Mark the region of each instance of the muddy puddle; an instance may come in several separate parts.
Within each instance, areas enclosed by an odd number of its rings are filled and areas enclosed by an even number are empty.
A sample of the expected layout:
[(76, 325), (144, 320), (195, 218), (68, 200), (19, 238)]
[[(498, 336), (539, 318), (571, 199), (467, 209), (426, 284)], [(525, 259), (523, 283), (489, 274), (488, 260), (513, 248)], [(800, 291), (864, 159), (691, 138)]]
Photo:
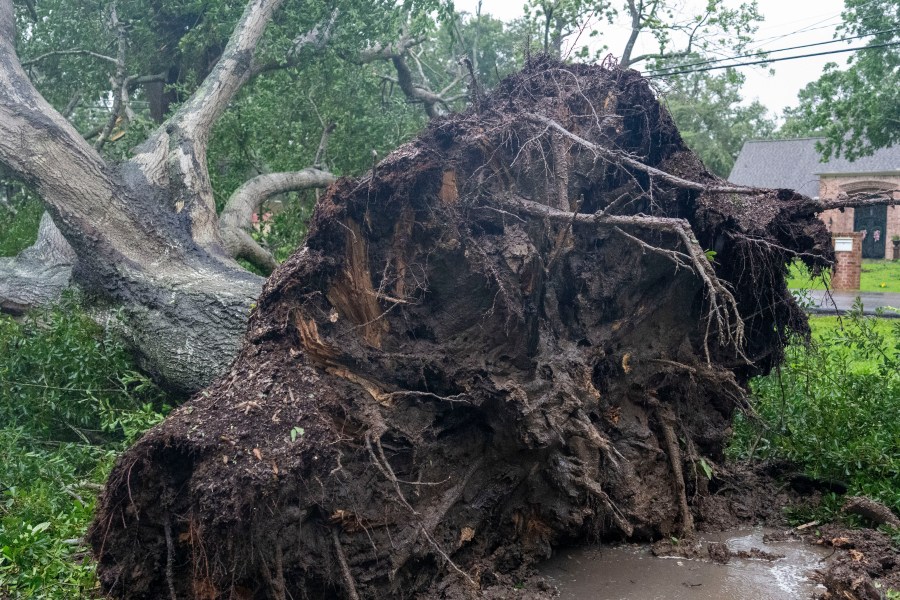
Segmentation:
[(727, 564), (714, 563), (708, 559), (687, 559), (679, 557), (654, 557), (648, 545), (628, 545), (563, 549), (540, 570), (559, 590), (561, 599), (622, 600), (776, 600), (812, 598), (825, 590), (808, 579), (811, 570), (824, 567), (823, 560), (830, 551), (807, 545), (796, 539), (765, 543), (762, 536), (772, 531), (760, 529), (746, 529), (714, 534), (704, 534), (699, 538), (704, 550), (709, 542), (725, 542), (732, 553), (756, 549), (785, 556), (776, 560), (732, 557)]

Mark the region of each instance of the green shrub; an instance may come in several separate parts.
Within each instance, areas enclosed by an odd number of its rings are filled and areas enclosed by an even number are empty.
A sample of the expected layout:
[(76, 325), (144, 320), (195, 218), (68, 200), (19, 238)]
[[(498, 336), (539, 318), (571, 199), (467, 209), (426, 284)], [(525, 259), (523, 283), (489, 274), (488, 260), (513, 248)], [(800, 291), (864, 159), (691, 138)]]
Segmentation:
[(900, 511), (900, 387), (900, 321), (861, 316), (858, 308), (839, 323), (815, 327), (814, 341), (809, 347), (798, 342), (787, 349), (786, 361), (780, 370), (751, 382), (758, 422), (741, 415), (736, 419), (735, 436), (731, 450), (738, 458), (779, 458), (793, 461), (813, 478), (846, 484), (851, 493), (869, 495)]
[(102, 442), (124, 438), (132, 439), (142, 431), (144, 425), (139, 418), (135, 424), (133, 414), (145, 413), (161, 406), (165, 396), (147, 377), (136, 371), (123, 345), (78, 308), (77, 299), (68, 294), (58, 305), (33, 314), (21, 323), (9, 318), (0, 317), (0, 423), (24, 427), (36, 435), (60, 441)]
[(167, 410), (165, 395), (143, 375), (136, 371), (124, 346), (92, 321), (79, 307), (76, 299), (69, 295), (59, 305), (31, 315), (21, 323), (0, 315), (0, 457), (0, 541), (0, 598), (84, 598), (96, 596), (94, 568), (81, 539), (93, 513), (97, 491), (105, 479), (117, 454), (149, 427), (160, 421)]
[(36, 239), (38, 228), (43, 211), (43, 205), (36, 199), (17, 194), (17, 198), (9, 200), (16, 210), (15, 215), (0, 204), (0, 251), (0, 256), (14, 256), (24, 249), (33, 244)]

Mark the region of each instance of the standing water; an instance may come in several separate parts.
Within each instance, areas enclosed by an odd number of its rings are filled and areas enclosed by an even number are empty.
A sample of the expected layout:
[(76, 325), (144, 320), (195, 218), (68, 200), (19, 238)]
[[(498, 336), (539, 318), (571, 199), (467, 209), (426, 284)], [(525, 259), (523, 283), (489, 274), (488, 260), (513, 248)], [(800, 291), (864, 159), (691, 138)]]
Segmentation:
[(774, 560), (732, 557), (727, 564), (714, 563), (707, 558), (653, 557), (647, 545), (627, 545), (563, 550), (540, 570), (559, 590), (561, 599), (596, 600), (778, 600), (813, 598), (825, 590), (808, 579), (811, 571), (824, 566), (823, 559), (829, 552), (796, 539), (774, 542), (763, 542), (765, 530), (753, 529), (702, 535), (699, 540), (704, 550), (709, 542), (725, 542), (732, 553), (754, 549), (785, 556)]

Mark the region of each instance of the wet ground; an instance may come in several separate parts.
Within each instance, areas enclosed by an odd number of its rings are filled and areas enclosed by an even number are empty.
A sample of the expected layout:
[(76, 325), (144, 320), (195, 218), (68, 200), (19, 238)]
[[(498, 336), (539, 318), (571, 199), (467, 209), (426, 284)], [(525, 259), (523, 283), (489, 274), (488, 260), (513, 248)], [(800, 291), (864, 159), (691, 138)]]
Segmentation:
[(812, 570), (823, 567), (830, 550), (811, 546), (798, 539), (764, 543), (763, 536), (768, 530), (748, 529), (700, 536), (704, 556), (709, 542), (725, 542), (732, 554), (753, 548), (785, 556), (776, 560), (732, 557), (727, 564), (719, 564), (707, 559), (689, 559), (678, 557), (655, 557), (648, 545), (633, 545), (581, 548), (562, 551), (542, 567), (542, 573), (560, 590), (560, 599), (601, 600), (776, 600), (811, 598), (825, 590), (808, 579)]

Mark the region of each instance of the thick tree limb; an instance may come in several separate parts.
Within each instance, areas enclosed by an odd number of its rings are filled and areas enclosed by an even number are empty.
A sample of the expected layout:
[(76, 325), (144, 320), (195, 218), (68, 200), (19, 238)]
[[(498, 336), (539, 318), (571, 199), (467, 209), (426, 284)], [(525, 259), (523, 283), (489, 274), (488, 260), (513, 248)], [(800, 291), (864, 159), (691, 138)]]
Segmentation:
[(14, 13), (11, 0), (0, 0), (0, 117), (0, 160), (19, 176), (32, 183), (78, 257), (75, 273), (78, 283), (122, 306), (122, 322), (143, 366), (166, 385), (185, 391), (196, 391), (223, 370), (234, 355), (251, 305), (263, 281), (241, 269), (225, 250), (219, 232), (206, 166), (205, 139), (184, 133), (201, 131), (205, 120), (218, 116), (239, 86), (248, 67), (252, 45), (258, 41), (277, 1), (252, 0), (238, 27), (228, 51), (216, 73), (227, 72), (226, 81), (207, 80), (194, 98), (208, 98), (215, 106), (195, 101), (190, 112), (171, 122), (131, 160), (112, 168), (34, 88), (18, 61), (14, 46)]
[(225, 50), (213, 70), (189, 99), (154, 134), (139, 150), (133, 161), (153, 184), (176, 190), (171, 199), (175, 212), (186, 211), (190, 224), (190, 233), (194, 242), (214, 254), (220, 253), (222, 241), (220, 237), (211, 183), (209, 179), (206, 150), (211, 129), (236, 94), (252, 75), (254, 53), (270, 21), (283, 0), (249, 0), (241, 17), (232, 32)]
[(57, 112), (35, 89), (19, 63), (15, 53), (13, 9), (11, 0), (0, 0), (0, 31), (10, 35), (0, 36), (0, 161), (26, 180), (32, 181), (53, 215), (54, 221), (76, 250), (79, 244), (85, 244), (85, 254), (97, 253), (99, 238), (80, 235), (85, 231), (95, 230), (98, 225), (115, 230), (122, 238), (143, 239), (141, 248), (129, 243), (116, 248), (122, 259), (138, 261), (149, 251), (162, 254), (171, 243), (163, 231), (146, 232), (128, 212), (118, 209), (116, 199), (123, 193), (114, 183), (112, 171), (98, 154), (62, 115)]
[(641, 13), (643, 9), (643, 1), (641, 0), (639, 8), (633, 0), (628, 0), (627, 5), (632, 20), (631, 27), (631, 31), (621, 58), (620, 63), (621, 68), (626, 69), (632, 64), (631, 54), (635, 45), (642, 27), (642, 17)]
[(396, 56), (400, 56), (406, 54), (409, 50), (425, 41), (424, 37), (414, 37), (402, 36), (398, 41), (386, 44), (378, 43), (372, 45), (354, 54), (341, 54), (342, 58), (358, 65), (368, 64), (380, 60), (389, 60)]
[(196, 91), (165, 125), (171, 128), (177, 128), (183, 136), (196, 143), (205, 144), (213, 125), (225, 110), (232, 99), (252, 74), (253, 56), (265, 31), (275, 12), (284, 0), (250, 0), (233, 31), (223, 54), (210, 74)]
[(405, 56), (401, 55), (395, 55), (391, 59), (398, 75), (398, 84), (400, 88), (409, 100), (413, 102), (419, 102), (423, 104), (426, 114), (431, 118), (436, 118), (439, 114), (436, 109), (436, 104), (440, 103), (444, 105), (444, 100), (437, 94), (421, 86), (413, 84), (412, 73), (406, 62)]
[(238, 188), (231, 196), (219, 218), (219, 225), (226, 248), (232, 256), (247, 260), (268, 274), (276, 267), (277, 263), (270, 253), (259, 245), (248, 232), (252, 222), (252, 217), (266, 200), (277, 194), (304, 189), (326, 187), (337, 179), (332, 173), (315, 168), (309, 168), (300, 171), (266, 174), (255, 177)]
[(900, 205), (900, 190), (887, 190), (883, 191), (870, 193), (869, 192), (848, 194), (842, 193), (835, 199), (820, 199), (818, 202), (821, 207), (821, 211), (833, 209), (853, 208), (880, 205), (896, 206)]
[(300, 171), (275, 173), (260, 175), (246, 182), (235, 191), (229, 199), (220, 217), (223, 226), (232, 226), (244, 228), (249, 227), (253, 215), (264, 201), (277, 194), (293, 191), (319, 187), (326, 187), (335, 181), (336, 177), (329, 172), (314, 168), (308, 168)]
[(271, 61), (264, 63), (254, 62), (250, 72), (252, 77), (268, 72), (289, 68), (299, 65), (302, 58), (302, 50), (309, 49), (316, 51), (324, 50), (331, 38), (335, 22), (339, 14), (339, 9), (335, 8), (327, 22), (318, 24), (307, 32), (295, 38), (293, 45), (289, 53), (283, 60)]

